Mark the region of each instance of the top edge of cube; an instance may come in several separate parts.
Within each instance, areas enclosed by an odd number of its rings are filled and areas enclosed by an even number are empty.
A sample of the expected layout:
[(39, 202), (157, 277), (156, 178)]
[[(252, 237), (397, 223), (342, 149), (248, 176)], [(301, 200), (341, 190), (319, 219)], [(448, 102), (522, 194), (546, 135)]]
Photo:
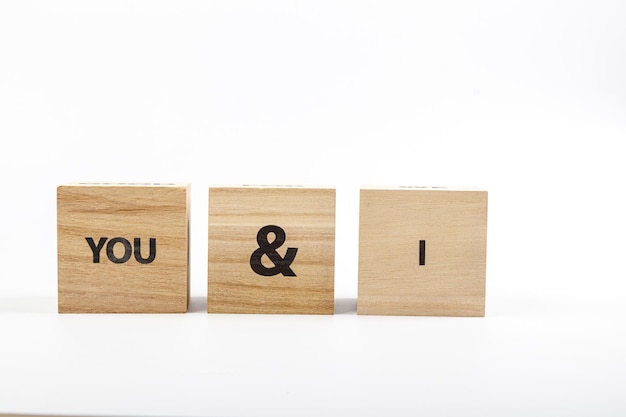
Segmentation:
[(214, 185), (210, 186), (210, 189), (259, 189), (276, 190), (287, 189), (292, 190), (303, 189), (310, 190), (314, 189), (327, 190), (335, 190), (335, 186), (315, 185), (267, 185), (245, 184), (241, 184), (239, 185)]
[(487, 192), (487, 189), (478, 187), (466, 186), (428, 186), (406, 185), (399, 185), (395, 186), (361, 186), (360, 189), (362, 191), (439, 191), (443, 192), (448, 191), (483, 192)]
[(59, 185), (59, 187), (109, 187), (118, 188), (129, 187), (133, 188), (148, 187), (153, 187), (157, 188), (168, 187), (177, 188), (184, 187), (188, 187), (191, 185), (188, 183), (117, 183), (95, 182), (75, 182), (73, 183), (68, 183)]

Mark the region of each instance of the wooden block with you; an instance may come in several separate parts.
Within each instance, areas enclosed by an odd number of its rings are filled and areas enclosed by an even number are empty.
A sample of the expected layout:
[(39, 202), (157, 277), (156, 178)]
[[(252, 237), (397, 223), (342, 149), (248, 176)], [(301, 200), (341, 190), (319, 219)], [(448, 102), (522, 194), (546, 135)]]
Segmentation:
[(484, 316), (485, 302), (487, 216), (487, 191), (474, 189), (455, 189), (424, 187), (400, 187), (386, 189), (362, 188), (360, 200), (359, 276), (357, 314), (451, 316)]
[(279, 187), (243, 187), (215, 187), (209, 189), (208, 306), (208, 313), (275, 313), (298, 314), (334, 314), (335, 190), (331, 188)]
[(57, 187), (58, 276), (58, 309), (60, 313), (163, 313), (186, 312), (189, 298), (188, 235), (188, 186), (173, 184), (74, 184)]

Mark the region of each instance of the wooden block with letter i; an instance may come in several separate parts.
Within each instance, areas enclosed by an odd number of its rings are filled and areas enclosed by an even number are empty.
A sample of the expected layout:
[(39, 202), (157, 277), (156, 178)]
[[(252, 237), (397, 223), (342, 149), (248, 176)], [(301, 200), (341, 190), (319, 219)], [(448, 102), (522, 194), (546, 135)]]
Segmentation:
[(461, 316), (484, 316), (485, 302), (487, 217), (487, 192), (479, 189), (468, 189), (432, 187), (397, 187), (393, 188), (361, 188), (360, 203), (359, 272), (357, 314), (390, 315)]
[(208, 303), (207, 308), (208, 313), (240, 313), (333, 314), (334, 310), (335, 195), (335, 190), (331, 188), (243, 186), (239, 187), (212, 187), (209, 191)]
[(187, 311), (189, 296), (189, 268), (188, 264), (189, 242), (188, 186), (176, 184), (72, 184), (57, 187), (58, 283), (58, 309), (60, 313), (181, 313)]

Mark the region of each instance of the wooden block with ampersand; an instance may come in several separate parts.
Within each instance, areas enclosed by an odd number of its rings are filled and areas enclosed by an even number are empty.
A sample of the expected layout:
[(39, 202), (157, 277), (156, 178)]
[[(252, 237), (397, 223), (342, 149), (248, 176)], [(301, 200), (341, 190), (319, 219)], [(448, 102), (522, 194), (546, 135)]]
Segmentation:
[(334, 314), (335, 196), (335, 190), (330, 188), (242, 186), (238, 187), (212, 187), (209, 191), (208, 299), (207, 311), (211, 313), (267, 313), (304, 314)]

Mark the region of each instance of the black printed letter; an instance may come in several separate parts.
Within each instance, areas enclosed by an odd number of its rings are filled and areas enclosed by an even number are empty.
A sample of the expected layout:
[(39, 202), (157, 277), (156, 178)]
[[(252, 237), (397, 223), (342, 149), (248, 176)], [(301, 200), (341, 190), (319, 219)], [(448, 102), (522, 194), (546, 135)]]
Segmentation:
[(97, 247), (95, 244), (93, 238), (89, 237), (85, 237), (86, 240), (93, 253), (93, 263), (99, 263), (100, 261), (100, 252), (105, 243), (107, 239), (106, 237), (102, 237), (99, 241)]
[(156, 255), (156, 238), (149, 238), (149, 242), (150, 250), (148, 258), (142, 258), (141, 251), (141, 243), (140, 238), (134, 238), (134, 254), (135, 258), (138, 262), (142, 264), (146, 264), (150, 263), (155, 259)]
[[(123, 263), (127, 262), (130, 258), (133, 251), (130, 243), (126, 238), (117, 237), (112, 239), (108, 242), (106, 251), (108, 256), (109, 260), (115, 263)], [(122, 243), (125, 251), (123, 256), (120, 259), (115, 256), (113, 248), (116, 243)]]

